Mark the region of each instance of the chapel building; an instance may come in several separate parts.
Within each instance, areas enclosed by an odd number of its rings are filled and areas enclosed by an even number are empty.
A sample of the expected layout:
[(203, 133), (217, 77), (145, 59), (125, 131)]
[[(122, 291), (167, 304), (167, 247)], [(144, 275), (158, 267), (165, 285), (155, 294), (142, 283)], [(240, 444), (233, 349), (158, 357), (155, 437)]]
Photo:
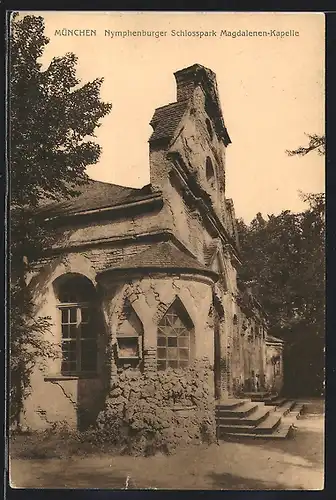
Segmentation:
[(90, 180), (88, 185), (80, 187), (81, 195), (70, 199), (46, 204), (37, 215), (50, 229), (54, 243), (36, 265), (28, 280), (34, 295), (37, 316), (51, 316), (52, 328), (46, 337), (61, 347), (61, 356), (36, 369), (31, 380), (31, 394), (25, 402), (25, 422), (32, 429), (44, 428), (54, 422), (65, 421), (76, 428), (78, 421), (78, 412), (82, 407), (94, 418), (102, 404), (107, 389), (126, 368), (146, 373), (155, 370), (183, 369), (196, 359), (208, 358), (213, 370), (212, 387), (214, 397), (219, 401), (253, 391), (272, 390), (280, 391), (282, 386), (282, 342), (269, 335), (267, 316), (249, 288), (238, 285), (241, 261), (233, 200), (226, 198), (226, 151), (231, 141), (222, 112), (214, 73), (201, 65), (195, 64), (175, 73), (177, 90), (176, 101), (156, 109), (150, 123), (153, 130), (149, 139), (150, 183), (140, 189), (126, 187)]

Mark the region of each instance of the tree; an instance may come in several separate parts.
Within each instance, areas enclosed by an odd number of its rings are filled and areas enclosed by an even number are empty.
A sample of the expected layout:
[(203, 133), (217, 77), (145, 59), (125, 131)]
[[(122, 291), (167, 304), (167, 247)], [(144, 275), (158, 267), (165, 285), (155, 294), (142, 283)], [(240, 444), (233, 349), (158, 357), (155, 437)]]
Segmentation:
[(81, 85), (76, 75), (77, 58), (72, 52), (60, 57), (54, 57), (47, 69), (43, 70), (40, 60), (49, 41), (44, 34), (44, 18), (29, 15), (22, 17), (15, 13), (11, 19), (9, 43), (9, 93), (10, 181), (11, 206), (10, 239), (11, 277), (10, 352), (12, 418), (18, 419), (24, 398), (29, 391), (29, 380), (31, 372), (38, 358), (53, 354), (50, 346), (42, 337), (49, 325), (48, 318), (35, 317), (33, 298), (26, 284), (26, 274), (38, 257), (42, 248), (47, 246), (50, 237), (37, 222), (32, 212), (46, 199), (56, 199), (77, 195), (77, 186), (87, 182), (86, 166), (97, 163), (102, 149), (92, 139), (101, 119), (110, 111), (112, 104), (101, 102), (100, 91), (103, 79), (99, 78)]
[[(290, 384), (292, 388), (298, 383), (298, 391), (310, 390), (310, 392), (320, 393), (323, 387), (324, 369), (325, 266), (324, 262), (325, 230), (325, 193), (307, 194), (299, 192), (301, 198), (309, 207), (300, 213), (296, 213), (286, 210), (278, 215), (269, 215), (266, 221), (259, 212), (248, 226), (241, 220), (237, 221), (242, 255), (245, 264), (241, 272), (240, 279), (244, 282), (252, 283), (255, 291), (263, 304), (270, 320), (270, 329), (276, 335), (286, 340), (287, 356), (291, 362), (286, 371), (290, 373)], [(325, 153), (325, 136), (309, 135), (310, 141), (308, 147), (300, 147), (293, 151), (288, 151), (288, 155), (304, 155), (316, 149), (320, 155)]]
[(241, 272), (240, 279), (251, 284), (269, 316), (270, 324), (270, 332), (286, 341), (287, 352), (291, 350), (290, 358), (295, 369), (300, 370), (299, 374), (291, 380), (292, 389), (301, 379), (301, 386), (298, 391), (308, 390), (308, 384), (311, 392), (321, 391), (323, 377), (324, 355), (324, 309), (325, 305), (324, 274), (324, 210), (320, 199), (311, 201), (308, 209), (300, 213), (293, 213), (287, 210), (278, 215), (269, 215), (266, 221), (259, 213), (248, 226), (242, 221), (238, 222), (241, 249), (244, 266)]
[(304, 156), (312, 151), (317, 151), (319, 155), (324, 155), (325, 153), (325, 137), (324, 135), (310, 134), (306, 134), (309, 139), (309, 142), (308, 146), (301, 146), (298, 148), (294, 150), (286, 150), (287, 154), (290, 156), (298, 155), (300, 156)]

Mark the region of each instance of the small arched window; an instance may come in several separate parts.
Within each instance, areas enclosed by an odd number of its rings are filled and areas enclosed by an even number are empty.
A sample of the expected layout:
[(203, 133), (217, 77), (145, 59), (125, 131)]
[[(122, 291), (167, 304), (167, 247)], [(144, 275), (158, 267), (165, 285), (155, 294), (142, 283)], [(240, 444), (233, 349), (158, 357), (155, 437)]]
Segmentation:
[(128, 300), (125, 300), (122, 318), (122, 321), (117, 330), (117, 345), (118, 357), (120, 361), (129, 362), (132, 360), (139, 362), (142, 357), (143, 337), (143, 325), (137, 314)]
[(208, 156), (206, 159), (206, 177), (207, 181), (211, 186), (213, 189), (215, 186), (215, 174), (212, 162), (210, 157)]
[(163, 370), (169, 367), (174, 368), (183, 368), (187, 367), (191, 360), (192, 355), (192, 346), (194, 334), (194, 329), (193, 324), (188, 314), (180, 301), (177, 298), (167, 311), (159, 323), (158, 327), (157, 344), (157, 365), (159, 370)]
[(62, 356), (61, 373), (65, 375), (79, 375), (79, 374), (96, 372), (97, 368), (97, 331), (95, 301), (95, 289), (92, 283), (84, 276), (70, 274), (59, 278), (55, 284), (56, 294), (59, 302), (57, 305), (62, 336)]
[(213, 131), (211, 123), (209, 119), (207, 117), (206, 122), (206, 124), (207, 130), (211, 140), (213, 139)]

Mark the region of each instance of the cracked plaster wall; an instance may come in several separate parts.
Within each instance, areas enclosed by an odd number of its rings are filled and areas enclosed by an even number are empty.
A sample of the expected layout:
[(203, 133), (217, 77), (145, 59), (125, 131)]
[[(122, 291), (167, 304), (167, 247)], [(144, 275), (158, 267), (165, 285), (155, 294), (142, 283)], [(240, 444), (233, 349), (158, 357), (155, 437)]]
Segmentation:
[(68, 379), (60, 377), (53, 379), (45, 380), (42, 372), (38, 370), (34, 371), (31, 381), (32, 392), (25, 402), (25, 410), (23, 416), (22, 424), (30, 429), (39, 430), (45, 429), (56, 423), (64, 423), (68, 426), (75, 429), (81, 424), (81, 419), (84, 424), (94, 420), (97, 413), (97, 407), (102, 404), (101, 400), (103, 387), (102, 380), (97, 378), (91, 379)]
[[(213, 330), (208, 323), (208, 313), (212, 300), (212, 291), (211, 284), (198, 281), (193, 277), (189, 279), (182, 277), (155, 277), (140, 278), (129, 283), (117, 285), (112, 283), (109, 291), (104, 298), (104, 309), (108, 324), (109, 340), (112, 344), (116, 342), (116, 337), (121, 324), (120, 319), (123, 314), (124, 305), (127, 300), (136, 313), (143, 326), (144, 336), (144, 361), (146, 370), (146, 356), (149, 352), (154, 364), (157, 342), (157, 327), (160, 320), (174, 300), (178, 296), (194, 324), (194, 355), (196, 359), (207, 357), (212, 365), (214, 361), (214, 345)], [(117, 376), (117, 371), (112, 369), (112, 379)], [(148, 369), (153, 369), (154, 367), (148, 364)]]
[(79, 413), (87, 413), (87, 419), (95, 412), (96, 401), (100, 400), (104, 390), (104, 383), (103, 378), (106, 337), (106, 330), (103, 317), (101, 314), (101, 322), (98, 327), (101, 332), (98, 344), (98, 373), (96, 378), (90, 379), (71, 379), (61, 376), (61, 359), (60, 355), (61, 331), (59, 311), (57, 307), (58, 303), (53, 284), (57, 278), (68, 273), (77, 273), (86, 277), (96, 286), (96, 272), (90, 260), (80, 254), (73, 253), (52, 260), (35, 276), (30, 280), (30, 286), (33, 293), (36, 312), (36, 316), (49, 316), (51, 320), (51, 328), (45, 332), (44, 339), (49, 341), (58, 347), (59, 355), (56, 359), (38, 360), (31, 378), (31, 393), (25, 402), (25, 409), (22, 418), (27, 426), (34, 429), (42, 429), (54, 422), (66, 421), (70, 427), (76, 427), (78, 423)]

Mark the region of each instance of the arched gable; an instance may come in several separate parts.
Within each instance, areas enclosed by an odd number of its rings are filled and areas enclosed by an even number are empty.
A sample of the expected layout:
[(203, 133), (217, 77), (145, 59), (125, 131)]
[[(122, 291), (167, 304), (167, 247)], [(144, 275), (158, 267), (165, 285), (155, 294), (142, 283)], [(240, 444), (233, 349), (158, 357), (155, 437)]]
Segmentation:
[(124, 305), (122, 313), (119, 321), (118, 330), (117, 334), (130, 335), (143, 335), (143, 324), (139, 317), (137, 313), (130, 302), (126, 298)]
[(165, 309), (161, 308), (158, 315), (157, 316), (157, 323), (159, 324), (162, 319), (169, 310), (171, 308), (176, 308), (181, 314), (186, 316), (190, 321), (190, 322), (193, 328), (194, 327), (195, 321), (193, 320), (194, 316), (193, 311), (190, 310), (189, 304), (185, 305), (185, 300), (176, 295), (172, 301), (167, 305)]
[(33, 295), (38, 295), (39, 291), (51, 284), (60, 276), (70, 273), (81, 275), (89, 279), (95, 287), (97, 285), (96, 278), (96, 272), (88, 258), (80, 254), (68, 254), (70, 255), (57, 257), (53, 259), (40, 269), (32, 278), (28, 285), (29, 289), (33, 292)]

